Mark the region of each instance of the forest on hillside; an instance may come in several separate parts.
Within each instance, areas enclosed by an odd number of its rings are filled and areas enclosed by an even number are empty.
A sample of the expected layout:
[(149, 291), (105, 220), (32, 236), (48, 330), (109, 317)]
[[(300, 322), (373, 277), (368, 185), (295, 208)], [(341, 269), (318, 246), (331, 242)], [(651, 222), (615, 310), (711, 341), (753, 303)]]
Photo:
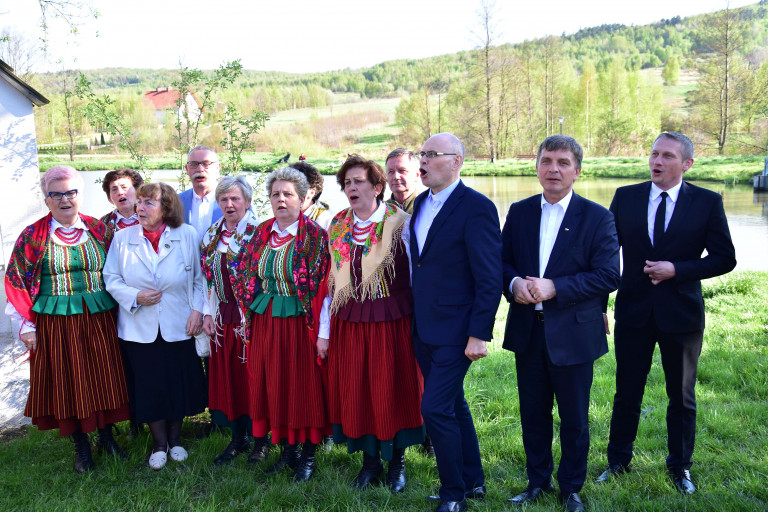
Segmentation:
[[(281, 137), (254, 135), (253, 150), (282, 152), (292, 135), (301, 135), (329, 153), (343, 152), (366, 127), (396, 123), (391, 145), (418, 145), (430, 135), (445, 130), (456, 132), (467, 144), (469, 154), (505, 158), (532, 153), (545, 136), (562, 131), (578, 139), (589, 156), (643, 154), (659, 130), (682, 131), (691, 135), (698, 147), (711, 154), (763, 153), (768, 151), (768, 0), (761, 0), (758, 4), (685, 18), (676, 17), (641, 26), (605, 25), (517, 44), (497, 44), (493, 31), (495, 12), (487, 11), (479, 17), (478, 32), (486, 35), (475, 50), (417, 60), (387, 61), (368, 68), (301, 74), (241, 70), (232, 82), (212, 90), (196, 141), (218, 146), (224, 141), (223, 120), (237, 112), (245, 116), (263, 112), (270, 116), (296, 109), (331, 109), (331, 117), (346, 118), (335, 126), (310, 118), (311, 130), (297, 126), (282, 129)], [(94, 93), (108, 96), (117, 114), (131, 127), (144, 153), (156, 154), (171, 151), (179, 146), (179, 129), (170, 121), (158, 128), (156, 113), (142, 103), (145, 91), (182, 83), (183, 70), (108, 69), (82, 71)], [(86, 100), (76, 95), (77, 71), (33, 75), (29, 80), (53, 101), (35, 114), (40, 144), (87, 140), (89, 145), (99, 146), (98, 134), (107, 128), (87, 118)], [(345, 110), (342, 106), (388, 98), (398, 102), (394, 114)], [(342, 130), (350, 131), (346, 136), (323, 137), (323, 129)], [(216, 71), (206, 71), (200, 76), (212, 76)], [(190, 87), (200, 97), (201, 90)]]

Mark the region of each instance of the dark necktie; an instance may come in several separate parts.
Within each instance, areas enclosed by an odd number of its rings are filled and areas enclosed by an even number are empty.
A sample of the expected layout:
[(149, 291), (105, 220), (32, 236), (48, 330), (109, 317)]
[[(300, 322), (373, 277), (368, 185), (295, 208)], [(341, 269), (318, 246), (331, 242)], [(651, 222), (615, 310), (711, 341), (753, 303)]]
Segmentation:
[(666, 199), (668, 196), (666, 190), (660, 194), (661, 200), (657, 209), (654, 226), (654, 236), (653, 243), (654, 247), (658, 247), (661, 242), (662, 241), (665, 229), (666, 205)]

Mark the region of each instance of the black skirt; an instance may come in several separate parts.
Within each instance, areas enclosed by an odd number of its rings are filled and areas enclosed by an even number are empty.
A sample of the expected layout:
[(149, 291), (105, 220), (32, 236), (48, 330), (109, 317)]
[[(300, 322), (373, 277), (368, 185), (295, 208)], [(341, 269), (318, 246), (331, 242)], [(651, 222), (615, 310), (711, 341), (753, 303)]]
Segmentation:
[(157, 339), (151, 343), (139, 343), (120, 339), (124, 357), (131, 413), (136, 422), (147, 423), (162, 420), (175, 421), (201, 413), (205, 408), (203, 397), (205, 392), (203, 370), (201, 360), (197, 355), (194, 337), (184, 341), (166, 342), (158, 332)]

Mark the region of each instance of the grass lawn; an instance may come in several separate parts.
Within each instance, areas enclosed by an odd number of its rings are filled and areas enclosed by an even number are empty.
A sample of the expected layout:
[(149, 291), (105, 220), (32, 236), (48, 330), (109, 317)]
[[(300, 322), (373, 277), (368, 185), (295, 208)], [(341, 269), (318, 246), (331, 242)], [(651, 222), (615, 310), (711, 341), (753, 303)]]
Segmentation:
[[(590, 511), (755, 511), (768, 509), (768, 371), (768, 273), (740, 272), (706, 282), (707, 329), (699, 368), (698, 397), (698, 436), (692, 471), (698, 492), (690, 498), (677, 494), (666, 472), (665, 390), (658, 352), (648, 381), (632, 472), (618, 480), (599, 486), (592, 481), (604, 468), (614, 383), (615, 365), (613, 350), (596, 362), (590, 411), (592, 444), (589, 460), (589, 478), (581, 494)], [(267, 464), (251, 468), (242, 456), (228, 466), (216, 467), (211, 462), (229, 440), (219, 432), (204, 440), (194, 440), (197, 424), (187, 420), (183, 436), (191, 457), (184, 463), (169, 462), (163, 470), (155, 473), (145, 464), (151, 443), (148, 431), (132, 441), (119, 435), (118, 440), (129, 452), (130, 460), (126, 463), (95, 454), (97, 471), (83, 476), (73, 473), (73, 445), (53, 432), (40, 432), (30, 427), (24, 436), (0, 443), (0, 510), (309, 510), (432, 510), (435, 506), (424, 498), (440, 486), (434, 462), (415, 449), (407, 451), (408, 485), (404, 494), (395, 497), (381, 486), (358, 493), (348, 485), (359, 470), (362, 454), (348, 455), (342, 446), (319, 454), (319, 468), (308, 484), (293, 484), (288, 475), (266, 476), (263, 469), (278, 457), (274, 449)], [(489, 492), (485, 501), (469, 504), (469, 510), (487, 511), (514, 510), (505, 500), (526, 486), (525, 458), (522, 446), (513, 355), (500, 348), (507, 308), (503, 303), (499, 311), (489, 357), (473, 365), (464, 383), (479, 436)], [(555, 496), (548, 496), (535, 506), (525, 508), (530, 511), (559, 509)], [(556, 462), (560, 456), (557, 436), (553, 447)]]

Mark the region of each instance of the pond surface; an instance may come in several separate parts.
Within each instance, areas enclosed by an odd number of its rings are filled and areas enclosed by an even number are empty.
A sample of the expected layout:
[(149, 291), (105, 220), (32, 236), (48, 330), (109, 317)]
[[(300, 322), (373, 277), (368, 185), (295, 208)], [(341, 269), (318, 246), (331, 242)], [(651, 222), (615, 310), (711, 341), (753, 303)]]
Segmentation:
[[(721, 183), (695, 182), (700, 186), (717, 192), (722, 195), (731, 233), (736, 250), (737, 270), (768, 270), (768, 193), (755, 193), (749, 185), (727, 186)], [(502, 226), (509, 207), (512, 203), (541, 192), (540, 184), (535, 177), (464, 177), (464, 183), (490, 198), (496, 205)], [(576, 181), (574, 188), (577, 193), (608, 208), (617, 187), (639, 182), (641, 180), (601, 179), (581, 179)], [(83, 200), (83, 213), (94, 216), (102, 216), (112, 208), (96, 179), (103, 178), (107, 171), (92, 171), (82, 173), (87, 182)], [(322, 199), (328, 203), (334, 212), (348, 206), (346, 198), (335, 181), (335, 176), (326, 176)], [(153, 180), (165, 182), (177, 189), (179, 188), (179, 171), (167, 170), (153, 171)]]

